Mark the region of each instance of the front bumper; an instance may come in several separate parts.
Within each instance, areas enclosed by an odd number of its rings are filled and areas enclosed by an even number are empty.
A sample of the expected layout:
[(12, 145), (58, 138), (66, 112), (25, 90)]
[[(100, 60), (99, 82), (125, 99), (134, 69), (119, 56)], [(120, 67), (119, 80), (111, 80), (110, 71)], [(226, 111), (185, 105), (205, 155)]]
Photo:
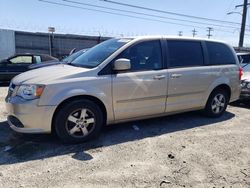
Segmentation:
[(240, 99), (250, 99), (250, 89), (242, 89), (240, 96)]
[(51, 131), (52, 119), (56, 106), (38, 106), (38, 99), (36, 100), (27, 101), (17, 96), (15, 97), (11, 97), (6, 99), (6, 106), (8, 114), (8, 123), (13, 130), (17, 132), (24, 133), (50, 133)]

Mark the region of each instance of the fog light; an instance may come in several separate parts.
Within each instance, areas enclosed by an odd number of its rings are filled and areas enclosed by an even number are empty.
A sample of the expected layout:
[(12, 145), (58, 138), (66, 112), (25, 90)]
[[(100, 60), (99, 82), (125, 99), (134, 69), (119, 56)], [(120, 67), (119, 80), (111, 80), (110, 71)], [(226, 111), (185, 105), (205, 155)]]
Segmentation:
[(9, 121), (15, 126), (20, 128), (24, 128), (24, 126), (19, 119), (14, 116), (8, 116), (8, 121)]

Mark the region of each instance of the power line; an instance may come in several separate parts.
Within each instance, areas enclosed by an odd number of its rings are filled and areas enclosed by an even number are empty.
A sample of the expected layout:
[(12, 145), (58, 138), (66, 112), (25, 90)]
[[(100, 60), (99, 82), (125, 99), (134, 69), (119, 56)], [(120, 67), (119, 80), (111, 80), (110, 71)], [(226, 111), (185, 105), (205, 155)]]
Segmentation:
[(183, 14), (177, 13), (166, 11), (161, 10), (157, 9), (154, 9), (146, 7), (139, 6), (125, 3), (118, 2), (110, 0), (99, 0), (102, 1), (109, 3), (125, 6), (134, 8), (141, 9), (145, 10), (152, 11), (159, 13), (159, 12), (162, 13), (169, 14), (177, 16), (193, 18), (194, 19), (205, 20), (215, 22), (225, 23), (232, 24), (240, 25), (240, 23), (233, 22), (221, 20), (207, 18), (195, 16)]
[(78, 1), (66, 0), (61, 0), (70, 3), (81, 5), (92, 7), (105, 9), (108, 10), (123, 12), (135, 14), (140, 15), (154, 17), (164, 19), (179, 21), (183, 22), (187, 22), (197, 24), (204, 25), (208, 26), (207, 25), (219, 27), (239, 29), (238, 27), (225, 25), (221, 25), (210, 23), (209, 24), (207, 23), (195, 21), (193, 21), (185, 19), (169, 18), (170, 17), (161, 16), (153, 14), (144, 13), (132, 11), (130, 11), (122, 9), (112, 8), (103, 6), (95, 5), (87, 3), (83, 3)]
[[(169, 22), (161, 20), (148, 18), (136, 16), (128, 15), (129, 14), (116, 13), (108, 11), (101, 10), (88, 8), (81, 7), (73, 5), (65, 4), (63, 3), (53, 2), (45, 0), (38, 0), (38, 1), (49, 4), (57, 5), (61, 6), (74, 8), (86, 10), (90, 11), (106, 13), (108, 14), (115, 15), (123, 16), (133, 18), (149, 21), (159, 22), (167, 24), (171, 24), (176, 25), (190, 27), (194, 27), (202, 29), (205, 29), (206, 27), (197, 26), (193, 25), (177, 23), (173, 22)], [(221, 31), (230, 33), (234, 33), (232, 31), (217, 29), (217, 31)]]
[[(53, 2), (45, 0), (37, 0), (39, 1), (50, 4), (62, 6), (74, 8), (86, 10), (97, 12), (99, 12), (115, 15), (123, 16), (133, 18), (144, 20), (158, 22), (170, 24), (177, 25), (181, 26), (194, 27), (194, 25), (183, 24), (171, 22), (168, 22), (160, 20), (148, 18), (141, 17), (129, 15), (120, 13), (116, 13), (102, 10), (86, 8), (72, 5), (65, 4), (61, 3)], [(196, 26), (196, 27), (204, 29), (206, 27), (202, 27)], [(228, 30), (227, 32), (229, 32)]]

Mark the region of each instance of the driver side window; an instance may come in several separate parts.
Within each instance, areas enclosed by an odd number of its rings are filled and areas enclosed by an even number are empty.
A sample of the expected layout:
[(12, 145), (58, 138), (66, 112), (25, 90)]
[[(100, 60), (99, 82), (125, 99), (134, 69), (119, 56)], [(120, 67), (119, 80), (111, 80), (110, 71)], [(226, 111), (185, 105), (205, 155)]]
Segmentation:
[(9, 60), (11, 63), (12, 64), (31, 64), (32, 62), (32, 56), (19, 56), (15, 57)]
[(152, 70), (157, 70), (162, 68), (162, 62), (161, 45), (159, 40), (155, 40), (153, 41), (149, 41), (141, 42), (128, 48), (120, 54), (118, 58), (125, 58), (130, 60), (131, 62), (131, 71), (135, 71)]

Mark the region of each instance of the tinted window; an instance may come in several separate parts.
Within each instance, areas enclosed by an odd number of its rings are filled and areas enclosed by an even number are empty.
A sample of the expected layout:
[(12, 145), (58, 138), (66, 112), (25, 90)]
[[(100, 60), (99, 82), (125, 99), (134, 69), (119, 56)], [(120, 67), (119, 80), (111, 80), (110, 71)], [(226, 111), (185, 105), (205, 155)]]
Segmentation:
[(200, 42), (192, 41), (191, 41), (170, 40), (166, 43), (168, 44), (169, 56), (169, 66), (172, 67), (179, 67), (198, 66), (202, 66), (203, 64), (203, 54), (202, 47)]
[(12, 64), (21, 64), (19, 63), (24, 64), (31, 64), (32, 62), (32, 56), (19, 56), (15, 57), (9, 60)]
[(118, 58), (125, 58), (130, 60), (131, 62), (131, 69), (132, 71), (149, 70), (154, 70), (161, 69), (162, 67), (162, 62), (161, 47), (159, 39), (154, 41), (145, 41), (130, 47), (120, 54)]
[(206, 42), (207, 46), (208, 53), (209, 57), (210, 64), (215, 65), (231, 64), (235, 64), (235, 59), (231, 51), (225, 44), (213, 42)]

